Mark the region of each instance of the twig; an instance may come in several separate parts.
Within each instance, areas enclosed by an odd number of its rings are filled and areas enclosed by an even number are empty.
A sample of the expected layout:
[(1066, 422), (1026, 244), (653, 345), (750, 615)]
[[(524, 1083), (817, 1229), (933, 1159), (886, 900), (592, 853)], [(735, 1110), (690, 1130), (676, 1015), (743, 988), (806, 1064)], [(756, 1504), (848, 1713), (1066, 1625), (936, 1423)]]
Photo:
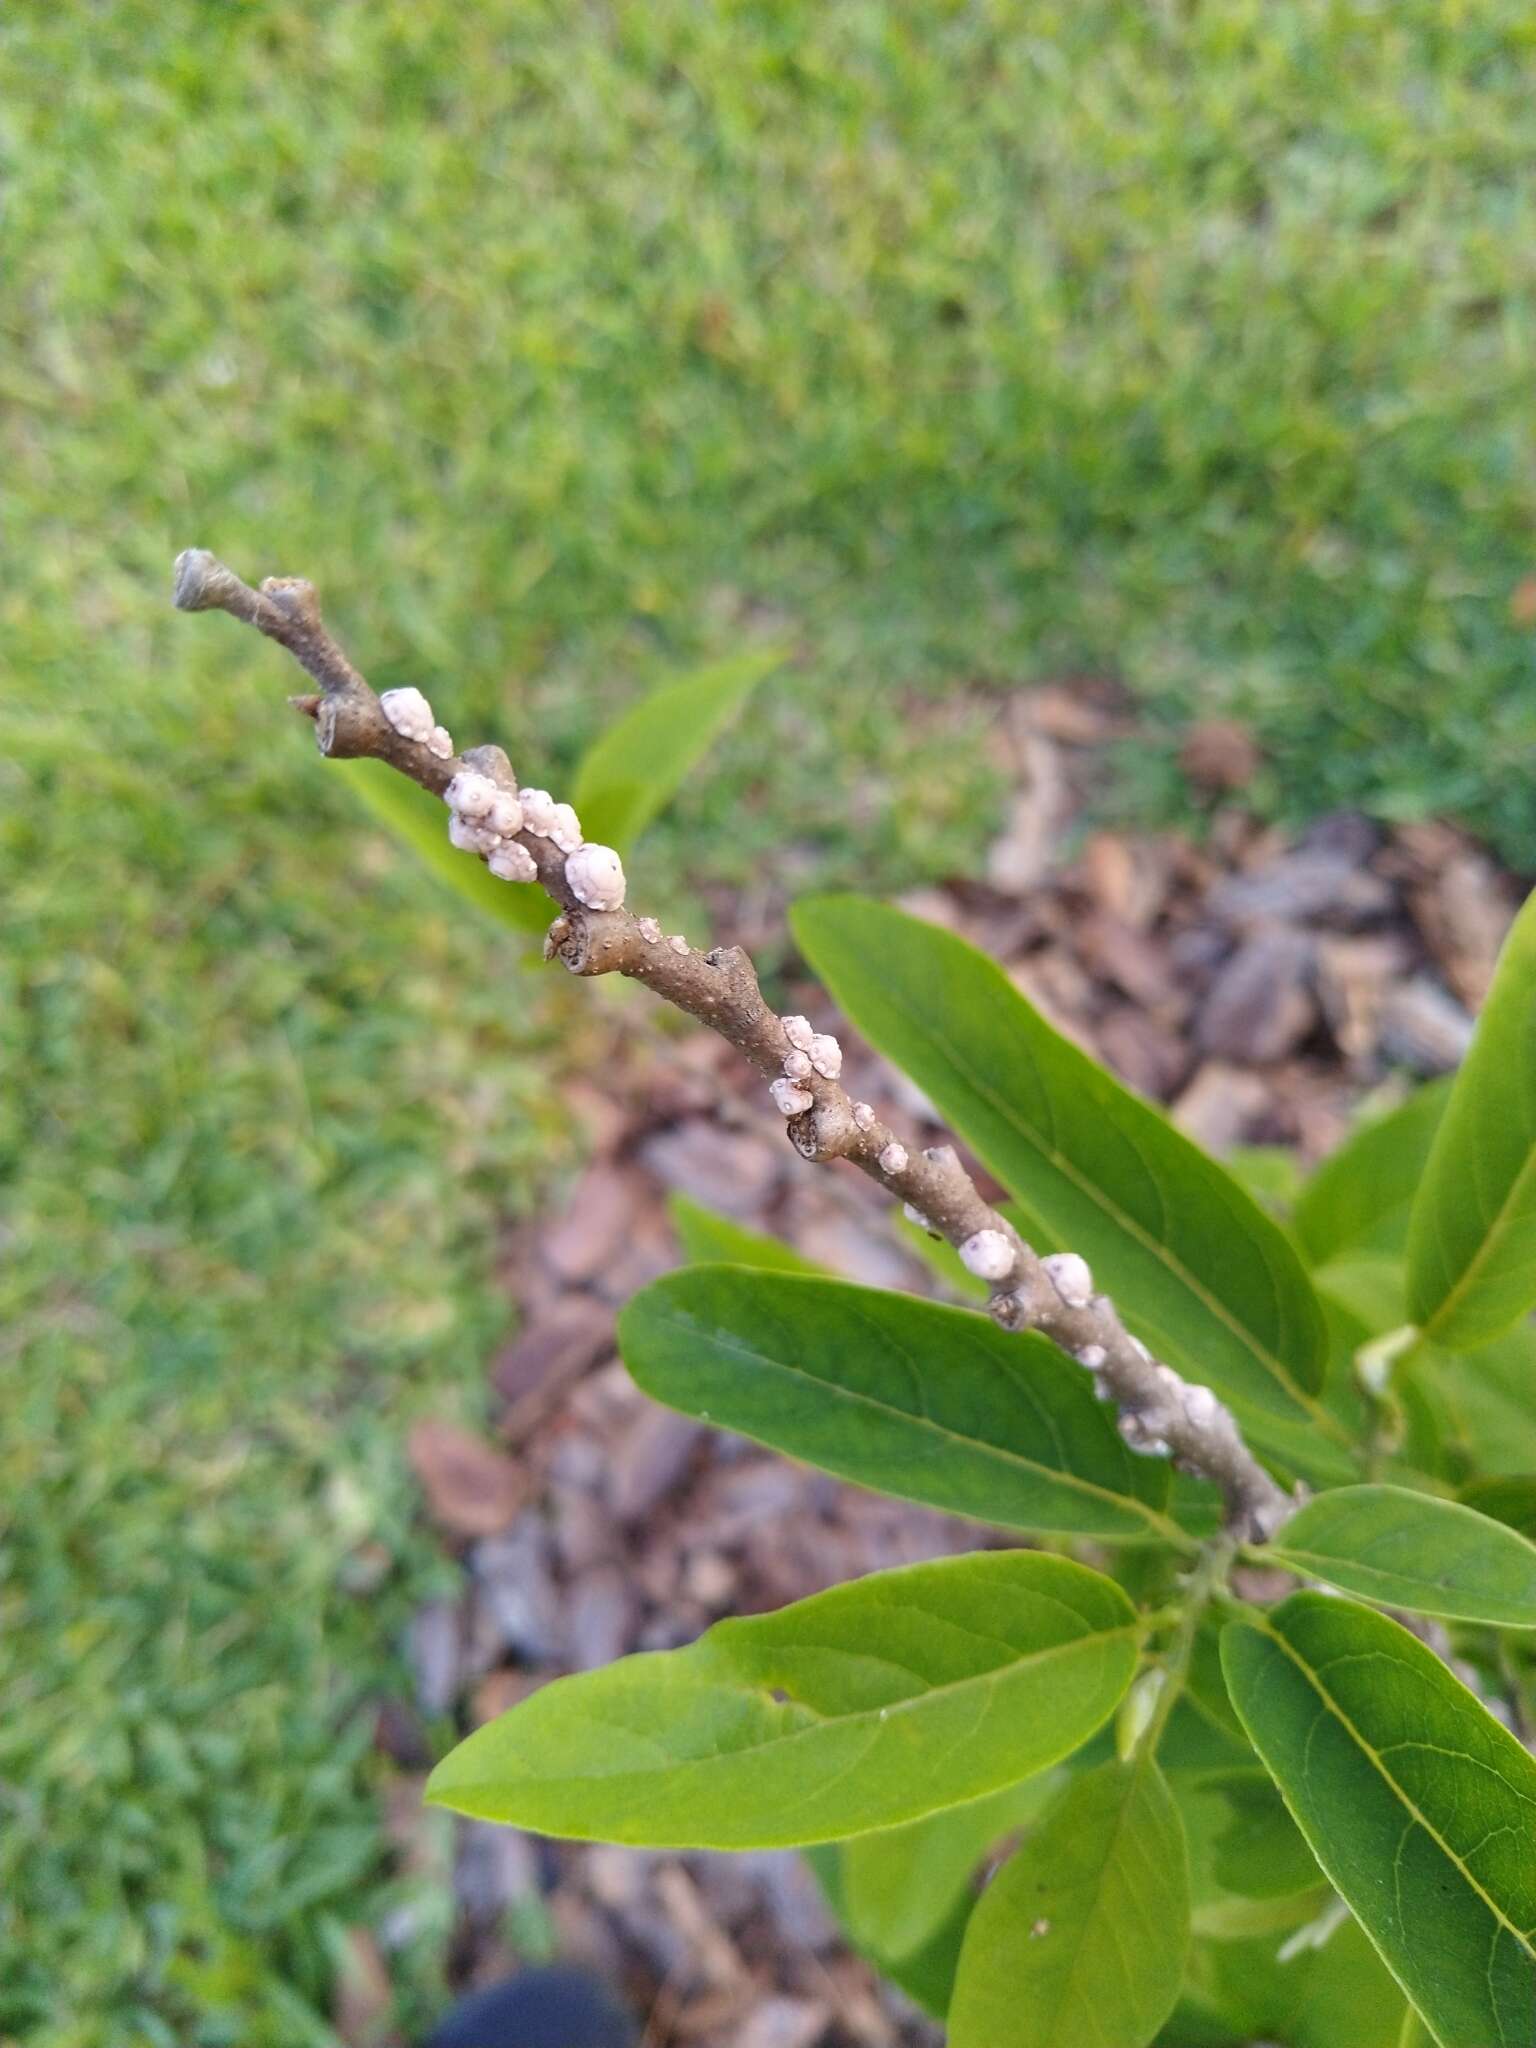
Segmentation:
[[(1226, 1504), (1228, 1526), (1241, 1541), (1262, 1542), (1274, 1533), (1296, 1504), (1249, 1451), (1230, 1412), (1209, 1388), (1186, 1382), (1126, 1329), (1111, 1299), (1095, 1291), (1088, 1265), (1071, 1252), (1041, 1258), (982, 1197), (950, 1145), (910, 1152), (895, 1132), (840, 1085), (841, 1051), (798, 1018), (780, 1019), (764, 1001), (751, 960), (738, 946), (700, 951), (625, 908), (594, 910), (581, 903), (567, 876), (567, 849), (546, 834), (526, 828), (508, 836), (526, 851), (534, 875), (559, 908), (544, 949), (579, 977), (615, 972), (636, 979), (734, 1044), (772, 1085), (793, 1145), (807, 1161), (846, 1160), (906, 1204), (910, 1213), (953, 1245), (970, 1271), (989, 1282), (989, 1312), (1005, 1329), (1038, 1329), (1094, 1374), (1100, 1393), (1118, 1405), (1120, 1433), (1137, 1452), (1165, 1457), (1218, 1485)], [(456, 756), (440, 727), (431, 742), (402, 733), (324, 625), (313, 586), (299, 578), (268, 579), (255, 591), (205, 550), (188, 550), (176, 560), (174, 602), (183, 610), (221, 609), (255, 627), (289, 651), (319, 685), (319, 694), (291, 700), (314, 722), (319, 749), (328, 758), (380, 758), (437, 796), (464, 774), (483, 776), (514, 799), (519, 788), (502, 750), (483, 746)]]

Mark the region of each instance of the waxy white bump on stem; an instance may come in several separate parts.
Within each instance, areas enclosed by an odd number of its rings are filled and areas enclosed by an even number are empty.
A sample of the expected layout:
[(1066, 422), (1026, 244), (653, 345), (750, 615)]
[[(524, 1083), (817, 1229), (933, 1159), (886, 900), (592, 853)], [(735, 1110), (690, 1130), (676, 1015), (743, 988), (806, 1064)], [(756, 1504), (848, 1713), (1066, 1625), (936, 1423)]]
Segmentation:
[(548, 790), (533, 788), (524, 788), (519, 791), (519, 800), (523, 808), (525, 828), (540, 837), (550, 837), (553, 831), (556, 806)]
[(514, 839), (501, 842), (489, 855), (487, 864), (491, 873), (500, 879), (511, 882), (532, 882), (538, 880), (538, 869), (533, 857), (523, 845)]
[(817, 1072), (827, 1079), (837, 1079), (842, 1068), (842, 1051), (836, 1038), (828, 1034), (816, 1034), (808, 1048), (804, 1048)]
[(453, 811), (473, 822), (488, 817), (499, 791), (496, 784), (489, 778), (473, 770), (462, 770), (451, 779), (443, 793), (444, 800)]
[(1041, 1264), (1059, 1296), (1068, 1307), (1079, 1309), (1088, 1307), (1093, 1295), (1092, 1273), (1085, 1260), (1075, 1253), (1066, 1252), (1050, 1255), (1042, 1259)]
[(559, 803), (553, 807), (548, 835), (562, 852), (569, 854), (575, 852), (583, 842), (580, 822), (573, 807), (565, 803)]
[(811, 1109), (814, 1099), (810, 1093), (786, 1078), (781, 1077), (770, 1083), (770, 1093), (777, 1108), (784, 1117), (793, 1117)]
[(623, 905), (626, 884), (622, 863), (616, 851), (609, 847), (588, 843), (569, 853), (565, 862), (565, 878), (573, 893), (586, 907), (600, 911), (614, 911)]
[(1015, 1262), (1014, 1248), (1005, 1233), (996, 1229), (983, 1229), (963, 1241), (959, 1248), (959, 1256), (967, 1271), (976, 1277), (988, 1281), (998, 1281), (1007, 1277)]
[(420, 691), (411, 686), (383, 691), (379, 699), (380, 707), (391, 726), (404, 737), (419, 743), (429, 743), (434, 729), (434, 717), (430, 703)]

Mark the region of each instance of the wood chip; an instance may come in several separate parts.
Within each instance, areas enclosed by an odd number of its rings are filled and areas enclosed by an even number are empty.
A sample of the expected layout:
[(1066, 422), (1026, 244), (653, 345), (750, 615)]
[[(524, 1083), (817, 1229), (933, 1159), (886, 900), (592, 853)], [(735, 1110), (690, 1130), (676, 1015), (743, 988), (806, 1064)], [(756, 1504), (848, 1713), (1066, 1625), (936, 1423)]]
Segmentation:
[(1205, 1149), (1219, 1156), (1245, 1140), (1268, 1103), (1268, 1091), (1262, 1078), (1226, 1062), (1211, 1060), (1204, 1063), (1172, 1107), (1173, 1121)]
[(518, 1442), (567, 1388), (613, 1351), (613, 1312), (574, 1294), (555, 1304), (520, 1334), (516, 1341), (499, 1352), (491, 1367), (494, 1386), (508, 1405), (499, 1425), (500, 1434), (508, 1441)]
[(619, 1254), (646, 1199), (645, 1185), (638, 1175), (604, 1160), (591, 1167), (581, 1178), (562, 1212), (543, 1234), (541, 1250), (545, 1262), (560, 1279), (572, 1284), (589, 1283)]
[(617, 1565), (598, 1565), (582, 1575), (565, 1602), (565, 1631), (568, 1657), (573, 1670), (593, 1671), (615, 1661), (630, 1645), (629, 1639), (635, 1620), (635, 1601), (629, 1574)]
[(1451, 995), (1423, 977), (1387, 993), (1380, 1011), (1380, 1045), (1385, 1058), (1427, 1078), (1457, 1068), (1469, 1048), (1474, 1030), (1472, 1017)]
[(1281, 857), (1248, 874), (1233, 875), (1213, 889), (1207, 901), (1210, 913), (1235, 928), (1270, 920), (1325, 924), (1352, 930), (1388, 913), (1394, 905), (1390, 885), (1379, 876), (1333, 854), (1300, 852)]
[(407, 1631), (406, 1650), (421, 1711), (431, 1719), (448, 1711), (460, 1695), (462, 1670), (461, 1655), (464, 1636), (462, 1615), (459, 1602), (440, 1599), (427, 1602), (413, 1616)]
[(1138, 932), (1146, 932), (1166, 903), (1173, 878), (1175, 846), (1168, 838), (1138, 837), (1099, 831), (1084, 844), (1079, 863), (1084, 887), (1096, 906)]
[(733, 1130), (707, 1118), (690, 1118), (675, 1127), (654, 1134), (640, 1147), (640, 1158), (663, 1184), (714, 1210), (745, 1219), (758, 1214), (778, 1185), (793, 1155), (779, 1131), (772, 1145), (765, 1136)]
[(1317, 945), (1316, 983), (1322, 1010), (1340, 1052), (1355, 1071), (1366, 1072), (1374, 1066), (1379, 1039), (1381, 1007), (1388, 990), (1407, 965), (1408, 953), (1401, 939), (1394, 935), (1356, 937), (1324, 934)]
[(1311, 979), (1315, 943), (1309, 935), (1288, 926), (1278, 925), (1257, 928), (1219, 971), (1199, 1009), (1196, 1035), (1203, 1051), (1221, 1058), (1253, 1064), (1272, 1063), (1294, 1050), (1312, 1029), (1318, 1014)]
[(734, 2048), (813, 2048), (824, 2039), (833, 2017), (832, 2007), (818, 2000), (776, 1997), (759, 2004), (735, 2037)]
[(607, 1494), (609, 1507), (620, 1522), (634, 1522), (650, 1514), (660, 1500), (682, 1481), (704, 1432), (700, 1423), (660, 1405), (645, 1404), (612, 1452)]
[(395, 2004), (388, 1969), (374, 1935), (366, 1928), (353, 1926), (344, 1930), (335, 1987), (332, 2017), (336, 2033), (347, 2048), (393, 2048), (399, 2039), (390, 2023)]
[(1003, 832), (988, 849), (985, 872), (990, 885), (1001, 893), (1022, 896), (1037, 885), (1049, 866), (1070, 807), (1070, 799), (1055, 746), (1043, 734), (1027, 725), (1015, 725), (1014, 737), (1017, 785), (1007, 811)]
[(527, 1481), (513, 1459), (473, 1433), (447, 1421), (425, 1419), (413, 1425), (407, 1436), (407, 1455), (422, 1487), (430, 1518), (448, 1535), (465, 1540), (493, 1534), (511, 1524), (527, 1498)]
[(1412, 892), (1409, 900), (1416, 920), (1435, 959), (1444, 972), (1454, 994), (1474, 1012), (1482, 1007), (1491, 981), (1497, 957), (1516, 909), (1503, 877), (1485, 856), (1468, 850), (1454, 855), (1429, 883)]
[(1102, 1018), (1097, 1027), (1098, 1050), (1101, 1057), (1127, 1085), (1153, 1100), (1166, 1101), (1176, 1093), (1189, 1073), (1193, 1056), (1184, 1036), (1131, 1007), (1122, 1005)]

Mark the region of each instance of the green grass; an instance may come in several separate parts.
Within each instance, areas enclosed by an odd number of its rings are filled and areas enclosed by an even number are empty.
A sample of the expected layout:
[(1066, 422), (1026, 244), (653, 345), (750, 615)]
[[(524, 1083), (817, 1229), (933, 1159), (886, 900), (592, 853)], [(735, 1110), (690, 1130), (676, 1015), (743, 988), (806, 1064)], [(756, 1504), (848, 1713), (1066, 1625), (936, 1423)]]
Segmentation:
[[(1114, 668), (1169, 736), (1194, 712), (1247, 717), (1271, 749), (1263, 800), (1283, 816), (1341, 801), (1455, 812), (1532, 867), (1536, 690), (1509, 596), (1531, 564), (1536, 23), (1515, 0), (1396, 5), (824, 5), (245, 4), (103, 0), (88, 9), (13, 9), (0, 33), (6, 267), (0, 279), (0, 619), (6, 655), (0, 789), (0, 1166), (7, 1180), (0, 1323), (0, 2031), (52, 2048), (319, 2041), (335, 1931), (390, 1899), (357, 1701), (394, 1682), (397, 1627), (440, 1566), (410, 1518), (400, 1423), (429, 1403), (473, 1410), (485, 1348), (506, 1317), (491, 1281), (496, 1228), (566, 1155), (548, 1078), (556, 1025), (508, 946), (397, 857), (286, 727), (279, 657), (223, 619), (177, 619), (164, 599), (175, 550), (206, 543), (247, 573), (307, 572), (375, 681), (420, 683), (461, 738), (493, 734), (557, 787), (583, 741), (645, 686), (760, 635), (797, 650), (646, 854), (645, 893), (679, 900), (711, 878), (897, 886), (975, 857), (996, 785), (986, 730), (1007, 687), (1062, 670)], [(1113, 806), (1166, 801), (1165, 748), (1128, 760)], [(348, 1591), (375, 1543), (390, 1565), (382, 1591)]]

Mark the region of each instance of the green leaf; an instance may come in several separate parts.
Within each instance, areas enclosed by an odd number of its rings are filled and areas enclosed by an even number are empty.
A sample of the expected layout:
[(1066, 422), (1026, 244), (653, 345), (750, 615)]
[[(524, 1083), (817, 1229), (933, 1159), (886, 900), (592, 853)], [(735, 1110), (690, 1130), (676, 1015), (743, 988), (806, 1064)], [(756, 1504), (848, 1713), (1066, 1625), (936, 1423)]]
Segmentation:
[(433, 1771), (426, 1797), (467, 1814), (568, 1837), (641, 1845), (731, 1849), (799, 1845), (891, 1827), (999, 1789), (1060, 1760), (1108, 1719), (1135, 1670), (1139, 1627), (1129, 1601), (1110, 1581), (1068, 1560), (1029, 1552), (982, 1553), (876, 1574), (767, 1615), (722, 1621), (685, 1649), (633, 1655), (597, 1672), (556, 1680), (458, 1746)]
[[(845, 1861), (854, 1845), (826, 1845), (813, 1846), (804, 1852), (830, 1908), (854, 1946), (923, 2010), (939, 2020), (946, 2017), (964, 1935), (975, 1901), (968, 1889), (954, 1897), (944, 1918), (920, 1946), (901, 1956), (884, 1955), (859, 1938), (849, 1921), (844, 1884)], [(899, 1835), (904, 1829), (886, 1832)]]
[(1399, 1624), (1351, 1602), (1300, 1592), (1265, 1617), (1230, 1623), (1222, 1640), (1232, 1701), (1320, 1863), (1444, 2048), (1530, 2048), (1536, 2003), (1536, 1863), (1530, 1848), (1536, 1821), (1536, 1762), (1431, 1653)]
[(1420, 2038), (1402, 2032), (1410, 2007), (1358, 1924), (1346, 1918), (1318, 1947), (1304, 1946), (1294, 1953), (1286, 1949), (1281, 1931), (1240, 1939), (1195, 1939), (1185, 1986), (1175, 2017), (1159, 2040), (1167, 2048), (1245, 2048), (1257, 2041), (1285, 2043), (1285, 2048), (1406, 2048)]
[(1054, 1773), (1042, 1773), (981, 1799), (938, 1812), (903, 1828), (867, 1834), (846, 1845), (842, 1857), (842, 1903), (845, 1922), (856, 1943), (888, 1964), (921, 1950), (949, 1920), (984, 1855), (1009, 1832), (1034, 1818), (1059, 1789)]
[(1208, 1789), (1218, 1794), (1227, 1806), (1227, 1818), (1213, 1845), (1212, 1873), (1223, 1890), (1240, 1898), (1289, 1898), (1322, 1884), (1321, 1872), (1269, 1775), (1256, 1767), (1212, 1772), (1206, 1781)]
[(1042, 1337), (1005, 1332), (981, 1314), (827, 1279), (704, 1265), (664, 1276), (632, 1298), (618, 1321), (620, 1352), (638, 1384), (660, 1402), (755, 1439), (861, 1485), (1000, 1526), (1140, 1540), (1186, 1541), (1162, 1510), (1168, 1491), (1167, 1467), (1129, 1452), (1091, 1390), (1090, 1377)]
[(1409, 1298), (1412, 1319), (1431, 1339), (1452, 1350), (1469, 1350), (1502, 1334), (1536, 1303), (1536, 897), (1533, 893), (1510, 929), (1471, 1047), (1454, 1085), (1414, 1200), (1408, 1238)]
[[(1189, 1856), (1193, 1929), (1196, 1935), (1234, 1941), (1254, 1934), (1275, 1932), (1279, 1937), (1316, 1914), (1333, 1893), (1283, 1806), (1280, 1795), (1244, 1737), (1245, 1766), (1190, 1770), (1169, 1766), (1164, 1760), (1165, 1742), (1159, 1741), (1158, 1754), (1183, 1824)], [(1232, 1851), (1239, 1834), (1231, 1788), (1236, 1779), (1262, 1779), (1290, 1832), (1275, 1890), (1266, 1891), (1264, 1871), (1235, 1865)]]
[(1464, 1505), (1393, 1486), (1372, 1484), (1344, 1488), (1317, 1496), (1290, 1519), (1262, 1553), (1264, 1558), (1381, 1604), (1410, 1611), (1509, 1627), (1536, 1627), (1536, 1547), (1511, 1529)]
[(351, 760), (332, 763), (332, 772), (339, 773), (370, 812), (412, 848), (438, 878), (505, 926), (523, 933), (543, 932), (556, 914), (548, 896), (537, 884), (503, 882), (494, 877), (477, 857), (452, 847), (447, 836), (448, 812), (441, 801), (380, 761)]
[(1406, 1251), (1409, 1210), (1452, 1088), (1445, 1078), (1418, 1089), (1389, 1114), (1364, 1122), (1311, 1174), (1300, 1195), (1293, 1214), (1294, 1229), (1310, 1262), (1317, 1266), (1353, 1253), (1402, 1257)]
[(1338, 1433), (1309, 1399), (1322, 1384), (1326, 1342), (1321, 1312), (1295, 1250), (1282, 1232), (1213, 1160), (1043, 1021), (993, 963), (953, 935), (865, 898), (837, 896), (804, 901), (792, 913), (796, 940), (850, 1017), (871, 1042), (913, 1077), (986, 1164), (1060, 1242), (1084, 1255), (1135, 1331), (1169, 1362), (1211, 1386), (1246, 1413), (1311, 1421)]
[(1458, 1476), (1514, 1476), (1536, 1470), (1536, 1328), (1524, 1323), (1476, 1352), (1454, 1353), (1421, 1343), (1398, 1364), (1396, 1379), (1405, 1398), (1411, 1394), (1423, 1409), (1422, 1423), (1432, 1430), (1444, 1453), (1446, 1466)]
[(967, 1891), (956, 1898), (945, 1920), (922, 1946), (906, 1956), (886, 1960), (871, 1954), (877, 1968), (923, 2010), (941, 2021), (947, 2017), (965, 1934), (974, 1908), (975, 1898)]
[(751, 1229), (705, 1207), (680, 1194), (673, 1194), (668, 1201), (668, 1215), (686, 1258), (692, 1263), (717, 1262), (744, 1265), (759, 1269), (821, 1276), (825, 1270), (783, 1241)]
[(949, 2010), (951, 2048), (1144, 2048), (1174, 2007), (1180, 1987), (1189, 1935), (1187, 1857), (1179, 1815), (1154, 1763), (1110, 1764), (1072, 1782), (1027, 1841), (990, 1884), (970, 1917)]
[(1289, 1217), (1302, 1188), (1303, 1170), (1294, 1150), (1284, 1145), (1237, 1146), (1222, 1155), (1227, 1170), (1265, 1212), (1282, 1219)]
[(1462, 1490), (1461, 1499), (1467, 1506), (1508, 1526), (1527, 1538), (1536, 1539), (1536, 1473), (1474, 1481)]
[(1405, 1270), (1401, 1259), (1382, 1254), (1356, 1254), (1316, 1267), (1312, 1281), (1327, 1310), (1332, 1306), (1342, 1309), (1361, 1326), (1365, 1339), (1404, 1329), (1408, 1322), (1405, 1292)]
[(755, 649), (711, 665), (649, 694), (601, 735), (580, 761), (572, 799), (588, 838), (623, 850), (631, 847), (740, 710), (753, 689), (784, 660), (781, 650)]

